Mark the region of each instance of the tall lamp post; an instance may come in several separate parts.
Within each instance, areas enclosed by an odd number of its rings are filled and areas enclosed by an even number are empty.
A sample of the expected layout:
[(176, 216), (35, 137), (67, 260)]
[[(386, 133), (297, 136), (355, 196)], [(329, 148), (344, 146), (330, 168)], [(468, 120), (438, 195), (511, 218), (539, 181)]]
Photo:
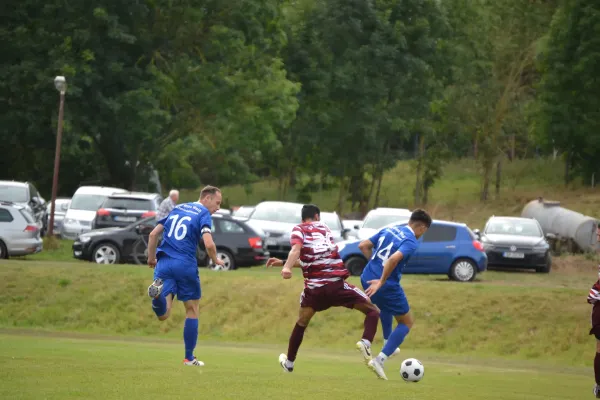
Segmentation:
[(60, 93), (60, 102), (58, 120), (55, 155), (51, 203), (51, 210), (48, 234), (50, 238), (53, 234), (54, 224), (55, 204), (57, 192), (58, 179), (61, 147), (63, 126), (64, 106), (65, 95), (67, 87), (65, 76), (57, 76), (54, 80), (55, 87)]

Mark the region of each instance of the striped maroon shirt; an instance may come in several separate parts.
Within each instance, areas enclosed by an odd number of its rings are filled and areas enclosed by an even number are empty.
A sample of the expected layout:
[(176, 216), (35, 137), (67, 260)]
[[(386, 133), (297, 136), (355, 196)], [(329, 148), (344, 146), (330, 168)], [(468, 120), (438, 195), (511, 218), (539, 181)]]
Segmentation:
[(302, 268), (305, 281), (305, 287), (311, 289), (324, 286), (329, 283), (345, 279), (350, 275), (338, 253), (337, 245), (334, 243), (333, 236), (327, 225), (317, 220), (316, 222), (304, 223), (298, 225), (293, 228), (290, 241), (291, 245), (301, 244), (300, 264)]

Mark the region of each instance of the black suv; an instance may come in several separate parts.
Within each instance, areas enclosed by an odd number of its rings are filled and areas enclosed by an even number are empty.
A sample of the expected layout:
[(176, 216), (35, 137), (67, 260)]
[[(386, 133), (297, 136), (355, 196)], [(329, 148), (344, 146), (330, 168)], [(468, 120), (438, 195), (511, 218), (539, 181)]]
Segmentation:
[(40, 194), (33, 184), (29, 182), (9, 181), (0, 181), (0, 201), (12, 202), (26, 208), (34, 217), (43, 237), (47, 230), (47, 213), (46, 209), (47, 204), (45, 199)]
[(163, 197), (155, 193), (131, 192), (125, 193), (115, 194), (108, 196), (99, 209), (93, 222), (93, 229), (97, 229), (111, 227), (124, 227), (141, 220), (150, 217), (155, 217)]

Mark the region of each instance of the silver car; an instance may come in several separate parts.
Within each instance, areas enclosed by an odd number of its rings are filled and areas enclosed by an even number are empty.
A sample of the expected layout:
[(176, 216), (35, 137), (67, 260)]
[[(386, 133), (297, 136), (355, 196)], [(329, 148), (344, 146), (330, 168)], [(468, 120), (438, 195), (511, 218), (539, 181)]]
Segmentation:
[(20, 256), (37, 253), (41, 251), (43, 245), (40, 228), (29, 211), (24, 207), (14, 203), (4, 202), (0, 202), (0, 259), (7, 258), (10, 256)]
[[(273, 201), (267, 201), (257, 204), (249, 219), (244, 221), (253, 228), (264, 232), (266, 236), (265, 242), (270, 253), (276, 257), (286, 257), (291, 248), (290, 243), (290, 238), (293, 227), (301, 222), (301, 212), (303, 204), (297, 203)], [(321, 212), (321, 220), (327, 224), (333, 234), (335, 243), (346, 239), (348, 230), (344, 229), (340, 219), (336, 212)]]
[[(54, 225), (53, 234), (60, 236), (63, 224), (64, 218), (69, 207), (71, 200), (70, 198), (56, 198), (55, 203)], [(47, 206), (47, 219), (46, 226), (49, 226), (51, 210), (51, 200)]]

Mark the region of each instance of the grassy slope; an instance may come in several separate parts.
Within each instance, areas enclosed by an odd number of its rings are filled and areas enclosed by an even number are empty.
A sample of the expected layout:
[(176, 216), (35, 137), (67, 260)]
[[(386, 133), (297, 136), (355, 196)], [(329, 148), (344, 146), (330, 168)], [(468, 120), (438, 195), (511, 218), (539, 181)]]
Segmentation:
[[(430, 201), (427, 208), (436, 218), (455, 220), (467, 223), (474, 228), (481, 227), (490, 215), (519, 215), (524, 205), (530, 200), (539, 196), (563, 202), (563, 206), (590, 215), (600, 216), (600, 191), (575, 187), (565, 188), (562, 181), (564, 166), (562, 161), (539, 160), (519, 160), (505, 165), (503, 171), (502, 191), (497, 198), (491, 187), (492, 199), (486, 204), (479, 203), (479, 195), (481, 180), (479, 166), (474, 160), (464, 160), (445, 165), (442, 178), (436, 182), (431, 190)], [(399, 162), (397, 166), (385, 174), (382, 186), (380, 206), (401, 207), (413, 208), (414, 174), (411, 162)], [(230, 205), (255, 204), (263, 200), (276, 200), (278, 196), (277, 182), (267, 180), (251, 185), (252, 193), (248, 194), (241, 185), (223, 188), (224, 197)], [(312, 201), (318, 204), (325, 210), (334, 210), (338, 196), (338, 189), (333, 189), (312, 195)], [(199, 191), (182, 191), (182, 201), (196, 201)], [(295, 194), (292, 190), (285, 200), (296, 201)], [(344, 211), (349, 211), (351, 205), (347, 204)]]
[[(590, 307), (584, 300), (593, 277), (593, 263), (581, 257), (576, 264), (558, 269), (551, 274), (486, 272), (475, 284), (459, 284), (423, 275), (406, 275), (403, 282), (418, 322), (406, 342), (407, 348), (456, 355), (498, 356), (522, 359), (544, 359), (547, 363), (560, 362), (572, 365), (587, 365), (593, 340), (588, 336)], [(89, 264), (22, 261), (5, 261), (0, 269), (0, 290), (4, 295), (4, 306), (0, 308), (0, 327), (83, 332), (100, 334), (139, 335), (180, 338), (184, 315), (180, 306), (176, 308), (171, 319), (165, 323), (156, 322), (145, 293), (152, 272), (145, 267), (125, 266), (97, 266)], [(282, 281), (277, 271), (255, 268), (225, 273), (201, 270), (204, 298), (202, 302), (200, 340), (245, 341), (285, 345), (297, 313), (299, 295), (302, 285), (298, 271), (292, 281)], [(314, 320), (305, 339), (305, 346), (310, 347), (325, 345), (332, 348), (346, 347), (358, 338), (362, 329), (362, 319), (354, 310), (332, 309)]]
[(73, 399), (146, 399), (158, 396), (176, 399), (193, 398), (238, 399), (348, 399), (366, 395), (374, 399), (415, 400), (461, 400), (465, 399), (508, 400), (578, 400), (591, 396), (592, 377), (587, 369), (570, 370), (563, 368), (533, 370), (523, 366), (507, 366), (497, 362), (491, 365), (473, 363), (461, 364), (440, 362), (409, 350), (403, 354), (407, 357), (419, 357), (425, 364), (425, 378), (418, 384), (405, 384), (397, 373), (402, 358), (392, 359), (386, 363), (389, 382), (380, 381), (359, 362), (358, 355), (350, 351), (335, 353), (302, 349), (293, 374), (283, 374), (275, 360), (281, 349), (250, 346), (237, 347), (209, 346), (201, 342), (197, 353), (207, 364), (202, 368), (181, 367), (181, 343), (156, 342), (81, 340), (61, 338), (0, 335), (0, 398), (17, 400), (26, 399), (68, 400)]

